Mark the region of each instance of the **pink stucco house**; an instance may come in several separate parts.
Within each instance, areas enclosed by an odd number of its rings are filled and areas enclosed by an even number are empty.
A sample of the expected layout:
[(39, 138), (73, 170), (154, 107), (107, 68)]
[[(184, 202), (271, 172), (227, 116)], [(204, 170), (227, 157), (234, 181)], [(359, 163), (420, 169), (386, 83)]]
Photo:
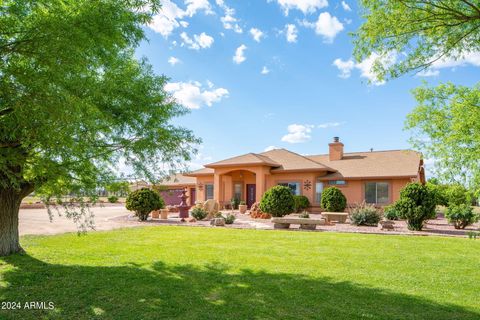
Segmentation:
[[(333, 142), (329, 143), (329, 154), (303, 156), (285, 149), (277, 149), (261, 153), (249, 153), (209, 164), (202, 169), (183, 175), (177, 175), (176, 180), (176, 188), (188, 188), (192, 203), (209, 199), (215, 199), (222, 203), (229, 203), (232, 198), (237, 198), (245, 201), (249, 207), (255, 202), (260, 200), (265, 191), (275, 185), (284, 185), (289, 187), (295, 195), (304, 195), (309, 198), (313, 210), (320, 210), (320, 202), (322, 191), (326, 188), (333, 186), (340, 188), (345, 195), (349, 204), (359, 203), (363, 201), (379, 205), (385, 205), (393, 202), (398, 199), (400, 190), (408, 183), (414, 181), (424, 182), (425, 178), (422, 158), (420, 153), (410, 150), (371, 151), (348, 153), (344, 152), (344, 145), (336, 136)], [(165, 183), (170, 188), (175, 187)]]

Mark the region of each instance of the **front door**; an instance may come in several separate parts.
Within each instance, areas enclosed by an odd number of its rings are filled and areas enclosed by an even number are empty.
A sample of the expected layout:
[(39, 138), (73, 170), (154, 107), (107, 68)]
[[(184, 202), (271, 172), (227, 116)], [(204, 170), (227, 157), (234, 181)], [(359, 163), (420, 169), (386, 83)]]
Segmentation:
[(190, 191), (190, 204), (191, 206), (195, 205), (196, 199), (196, 188), (191, 188)]
[(256, 185), (254, 184), (247, 184), (246, 187), (247, 191), (246, 202), (249, 209), (256, 201)]

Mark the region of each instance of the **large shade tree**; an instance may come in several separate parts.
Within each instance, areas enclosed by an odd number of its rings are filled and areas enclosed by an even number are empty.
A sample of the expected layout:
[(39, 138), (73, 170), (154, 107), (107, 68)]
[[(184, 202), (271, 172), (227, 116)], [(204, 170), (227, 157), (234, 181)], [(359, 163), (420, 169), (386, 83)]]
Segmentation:
[[(369, 57), (375, 57), (374, 70), (379, 79), (387, 79), (422, 71), (430, 71), (439, 65), (461, 60), (468, 56), (480, 55), (480, 2), (471, 0), (361, 0), (365, 20), (355, 35), (355, 44), (354, 55), (359, 61)], [(413, 145), (423, 151), (425, 156), (436, 160), (434, 170), (440, 178), (446, 182), (460, 182), (468, 186), (478, 188), (480, 184), (479, 158), (480, 150), (480, 88), (479, 84), (472, 87), (459, 86), (449, 83), (433, 87), (423, 86), (413, 91), (418, 104), (408, 117), (405, 127), (414, 133), (412, 140)], [(385, 56), (395, 55), (395, 62), (385, 63)]]
[(180, 163), (189, 159), (198, 141), (189, 130), (173, 124), (171, 119), (186, 114), (187, 109), (177, 104), (163, 89), (167, 78), (155, 74), (148, 62), (134, 58), (134, 49), (144, 38), (143, 27), (159, 9), (159, 0), (0, 0), (0, 255), (6, 255), (21, 250), (18, 234), (18, 216), (21, 200), (34, 191), (50, 196), (73, 192), (89, 193), (112, 180), (117, 162), (122, 161), (132, 167), (136, 174), (153, 180), (165, 165)]

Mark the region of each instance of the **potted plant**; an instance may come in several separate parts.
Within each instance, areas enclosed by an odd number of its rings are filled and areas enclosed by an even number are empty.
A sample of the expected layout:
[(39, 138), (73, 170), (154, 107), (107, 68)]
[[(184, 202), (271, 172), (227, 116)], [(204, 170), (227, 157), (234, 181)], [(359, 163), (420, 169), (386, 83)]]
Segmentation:
[(247, 210), (247, 206), (245, 202), (246, 201), (240, 201), (240, 202), (238, 207), (241, 214), (245, 214)]
[(160, 218), (164, 220), (168, 219), (169, 209), (167, 209), (163, 208), (165, 209), (160, 209)]

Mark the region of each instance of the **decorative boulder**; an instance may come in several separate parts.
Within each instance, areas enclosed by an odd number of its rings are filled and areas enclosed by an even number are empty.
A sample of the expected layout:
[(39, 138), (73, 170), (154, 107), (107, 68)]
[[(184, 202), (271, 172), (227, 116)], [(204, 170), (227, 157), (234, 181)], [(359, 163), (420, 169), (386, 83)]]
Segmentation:
[(209, 219), (212, 219), (219, 210), (219, 204), (216, 200), (212, 199), (208, 199), (203, 205), (203, 209), (208, 213), (207, 217), (207, 221)]
[(225, 226), (225, 219), (223, 218), (215, 218), (210, 221), (210, 223), (211, 225), (216, 226)]

